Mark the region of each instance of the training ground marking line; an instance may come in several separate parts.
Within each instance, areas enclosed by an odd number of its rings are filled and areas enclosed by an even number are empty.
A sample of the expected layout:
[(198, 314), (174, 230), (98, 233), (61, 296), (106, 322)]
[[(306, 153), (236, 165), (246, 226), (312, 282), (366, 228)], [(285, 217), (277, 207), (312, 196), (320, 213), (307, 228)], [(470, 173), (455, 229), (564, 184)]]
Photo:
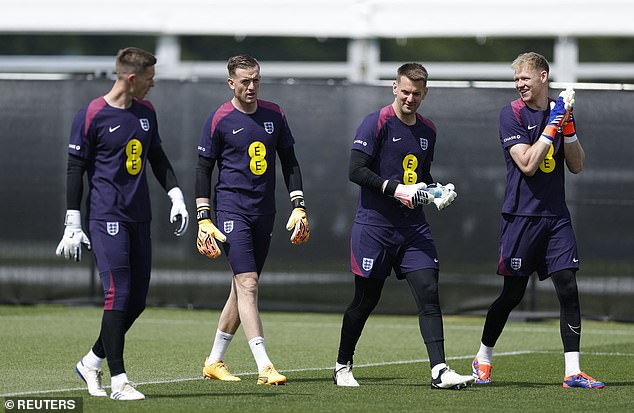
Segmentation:
[[(31, 391), (1, 394), (0, 397), (10, 397), (56, 393), (86, 390), (86, 387), (75, 387), (73, 388), (55, 389)], [(417, 363), (429, 362), (429, 359), (416, 359), (414, 360), (403, 360), (358, 364), (353, 365), (355, 368), (378, 367), (394, 365), (416, 364)], [(534, 350), (522, 350), (516, 351), (495, 353), (495, 357), (533, 354), (560, 354), (562, 351)], [(203, 380), (203, 377), (198, 377), (160, 380), (139, 382), (135, 382), (135, 385), (143, 385), (164, 384)], [(633, 353), (605, 352), (582, 352), (587, 356), (613, 356), (634, 357)], [(278, 370), (281, 372), (286, 373), (313, 371), (329, 371), (334, 368), (331, 366), (327, 367), (320, 367)], [(446, 360), (459, 360), (472, 359), (475, 355), (465, 355), (461, 356), (447, 357)], [(240, 376), (256, 375), (258, 372), (241, 372), (233, 375)], [(103, 386), (107, 389), (111, 386)]]
[[(55, 393), (86, 390), (86, 387), (73, 387), (75, 388), (54, 389), (30, 391), (0, 394), (0, 397), (11, 397)], [(391, 361), (360, 364), (355, 364), (355, 368), (376, 367), (394, 365), (413, 364), (426, 362), (430, 359), (416, 359), (412, 360)], [(202, 376), (189, 378), (157, 380), (153, 381), (135, 382), (135, 385), (144, 385), (161, 384), (178, 383), (192, 381), (203, 380)], [(289, 373), (311, 371), (329, 371), (334, 368), (330, 366), (328, 367), (320, 367), (293, 369), (278, 370), (281, 372)], [(536, 353), (540, 351), (515, 351), (513, 352), (506, 352), (496, 353), (496, 356), (509, 356)], [(447, 357), (447, 360), (461, 360), (473, 358), (473, 355), (466, 355), (462, 356)], [(238, 376), (256, 375), (258, 372), (241, 372), (233, 375)], [(103, 386), (108, 389), (111, 386)]]

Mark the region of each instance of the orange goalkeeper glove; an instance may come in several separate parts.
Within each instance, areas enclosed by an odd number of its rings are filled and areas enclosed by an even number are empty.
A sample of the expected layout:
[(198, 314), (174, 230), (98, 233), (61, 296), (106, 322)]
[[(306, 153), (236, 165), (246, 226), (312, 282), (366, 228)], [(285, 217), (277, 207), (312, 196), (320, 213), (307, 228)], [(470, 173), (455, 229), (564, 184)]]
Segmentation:
[(196, 245), (199, 253), (210, 258), (215, 259), (221, 255), (221, 251), (216, 241), (225, 242), (226, 240), (226, 236), (220, 232), (216, 226), (212, 222), (210, 216), (210, 206), (202, 204), (197, 207), (198, 232)]

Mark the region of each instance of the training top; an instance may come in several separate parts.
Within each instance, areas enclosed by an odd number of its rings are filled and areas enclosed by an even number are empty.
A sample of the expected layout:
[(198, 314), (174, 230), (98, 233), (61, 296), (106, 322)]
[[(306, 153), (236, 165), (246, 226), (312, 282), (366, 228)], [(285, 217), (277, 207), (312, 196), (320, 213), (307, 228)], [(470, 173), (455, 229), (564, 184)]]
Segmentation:
[(198, 147), (198, 155), (216, 159), (219, 172), (218, 180), (215, 187), (214, 210), (242, 213), (249, 215), (266, 215), (275, 213), (276, 150), (287, 148), (294, 145), (294, 139), (282, 109), (274, 103), (257, 99), (257, 110), (251, 114), (244, 113), (235, 108), (230, 100), (212, 112), (204, 124)]
[[(372, 157), (368, 168), (383, 179), (393, 180), (403, 184), (413, 184), (421, 182), (425, 173), (430, 171), (436, 140), (436, 129), (433, 122), (416, 113), (416, 123), (411, 126), (405, 124), (396, 115), (391, 104), (364, 118), (357, 130), (352, 146), (352, 150), (358, 150)], [(427, 223), (422, 207), (410, 209), (394, 198), (362, 186), (360, 191), (355, 222), (368, 225), (401, 227), (414, 226)]]
[(161, 144), (155, 110), (150, 102), (145, 100), (133, 100), (131, 106), (125, 110), (108, 105), (103, 96), (93, 100), (78, 112), (74, 119), (69, 140), (68, 153), (82, 158), (88, 162), (87, 171), (89, 185), (86, 214), (87, 219), (132, 222), (147, 222), (151, 220), (151, 209), (146, 174), (147, 158), (151, 148)]
[(564, 175), (564, 146), (561, 130), (558, 131), (553, 143), (544, 159), (533, 176), (526, 176), (515, 163), (509, 152), (510, 147), (517, 144), (523, 144), (532, 145), (538, 140), (548, 122), (550, 111), (550, 104), (547, 110), (534, 110), (528, 107), (520, 98), (507, 105), (501, 110), (499, 120), (499, 136), (503, 149), (506, 165), (506, 188), (502, 210), (502, 213), (514, 215), (551, 217), (556, 216), (570, 216), (565, 200)]

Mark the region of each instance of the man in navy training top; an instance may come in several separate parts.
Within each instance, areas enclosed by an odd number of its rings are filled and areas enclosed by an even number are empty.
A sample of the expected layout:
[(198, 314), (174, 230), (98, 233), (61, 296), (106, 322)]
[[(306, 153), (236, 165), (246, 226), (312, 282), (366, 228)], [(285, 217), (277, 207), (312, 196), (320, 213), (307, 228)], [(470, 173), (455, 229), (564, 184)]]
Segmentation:
[[(120, 50), (116, 58), (116, 80), (109, 93), (93, 100), (76, 115), (70, 133), (67, 179), (67, 207), (64, 236), (57, 248), (57, 255), (80, 262), (82, 243), (89, 249), (93, 246), (105, 298), (100, 334), (92, 348), (76, 365), (76, 371), (86, 383), (92, 396), (107, 396), (101, 382), (101, 369), (103, 361), (107, 359), (111, 377), (111, 398), (118, 400), (139, 400), (145, 397), (128, 382), (123, 359), (125, 334), (144, 309), (150, 280), (151, 258), (151, 242), (150, 231), (151, 211), (146, 174), (148, 162), (161, 186), (166, 190), (172, 202), (170, 221), (179, 223), (175, 233), (179, 237), (187, 229), (188, 217), (183, 196), (170, 163), (161, 146), (155, 110), (150, 102), (143, 99), (154, 84), (156, 58), (147, 51), (132, 47)], [(85, 214), (91, 239), (83, 232), (80, 209), (83, 187), (83, 175), (86, 171), (88, 177), (89, 189)]]
[[(352, 146), (349, 170), (350, 180), (361, 186), (358, 207), (351, 234), (351, 270), (354, 274), (355, 292), (353, 300), (344, 313), (338, 356), (333, 374), (334, 383), (339, 386), (359, 386), (352, 373), (353, 355), (366, 321), (378, 302), (385, 281), (393, 269), (398, 279), (406, 279), (414, 297), (419, 311), (419, 326), (429, 355), (433, 389), (460, 389), (473, 382), (473, 377), (456, 374), (445, 362), (443, 325), (438, 293), (439, 260), (430, 229), (421, 205), (435, 203), (440, 211), (452, 203), (456, 195), (452, 185), (432, 184), (431, 166), (436, 142), (436, 128), (432, 122), (416, 112), (428, 92), (427, 85), (428, 72), (418, 63), (408, 63), (399, 67), (393, 87), (394, 101), (376, 112), (367, 115), (357, 130)], [(428, 191), (437, 191), (437, 199)]]
[(472, 364), (473, 374), (478, 384), (491, 384), (491, 376), (493, 348), (502, 332), (510, 313), (521, 301), (531, 274), (536, 271), (540, 280), (551, 278), (560, 302), (560, 331), (564, 348), (565, 368), (563, 387), (603, 388), (604, 384), (583, 373), (580, 368), (580, 349), (581, 319), (576, 277), (579, 261), (575, 236), (565, 198), (564, 176), (566, 167), (574, 174), (581, 172), (586, 156), (577, 136), (572, 111), (574, 103), (574, 90), (568, 88), (554, 101), (548, 98), (549, 63), (542, 55), (532, 52), (519, 55), (512, 64), (516, 89), (521, 97), (501, 109), (499, 121), (499, 137), (502, 145), (507, 170), (505, 195), (502, 209), (500, 250), (497, 274), (505, 276), (502, 292), (489, 308), (483, 330), (480, 348)]
[[(277, 372), (267, 354), (263, 336), (263, 330), (257, 303), (259, 278), (269, 249), (275, 216), (275, 176), (276, 152), (279, 157), (293, 210), (286, 228), (293, 231), (290, 239), (293, 244), (301, 244), (309, 239), (309, 228), (305, 210), (301, 172), (293, 149), (294, 139), (283, 112), (277, 104), (257, 99), (261, 80), (259, 63), (252, 56), (238, 55), (228, 59), (228, 84), (234, 93), (232, 99), (210, 114), (204, 125), (198, 149), (199, 158), (196, 175), (196, 196), (198, 229), (197, 248), (201, 254), (213, 259), (221, 255), (216, 241), (222, 242), (233, 274), (230, 293), (221, 314), (212, 347), (203, 367), (203, 377), (225, 381), (240, 381), (240, 378), (230, 373), (223, 361), (223, 357), (238, 327), (242, 325), (259, 372), (257, 384), (270, 385), (286, 384), (286, 377)], [(218, 165), (218, 179), (213, 200), (216, 221), (220, 230), (211, 222), (211, 178), (214, 165)]]

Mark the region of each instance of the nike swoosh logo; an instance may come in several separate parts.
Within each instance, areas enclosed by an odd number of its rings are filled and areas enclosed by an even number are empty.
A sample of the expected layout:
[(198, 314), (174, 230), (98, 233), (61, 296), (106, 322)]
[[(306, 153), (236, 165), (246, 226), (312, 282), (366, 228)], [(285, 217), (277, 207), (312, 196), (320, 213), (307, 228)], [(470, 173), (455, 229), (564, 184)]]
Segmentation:
[(122, 125), (118, 125), (114, 127), (109, 127), (109, 132), (113, 132), (120, 128), (121, 126)]
[(580, 261), (578, 260), (580, 259), (574, 258), (572, 259), (573, 263), (577, 263)]
[(436, 263), (437, 263), (440, 261), (436, 258), (435, 258), (432, 260)]
[(392, 138), (393, 142), (395, 142), (399, 141), (403, 138), (396, 138), (394, 137)]
[(528, 128), (528, 130), (531, 130), (537, 127), (537, 125), (529, 125)]
[(579, 335), (580, 335), (580, 330), (581, 326), (571, 326), (569, 323), (568, 326), (573, 333)]
[(232, 134), (234, 134), (234, 135), (242, 131), (245, 128), (239, 128), (241, 129), (236, 129), (238, 130), (234, 129), (232, 130)]

